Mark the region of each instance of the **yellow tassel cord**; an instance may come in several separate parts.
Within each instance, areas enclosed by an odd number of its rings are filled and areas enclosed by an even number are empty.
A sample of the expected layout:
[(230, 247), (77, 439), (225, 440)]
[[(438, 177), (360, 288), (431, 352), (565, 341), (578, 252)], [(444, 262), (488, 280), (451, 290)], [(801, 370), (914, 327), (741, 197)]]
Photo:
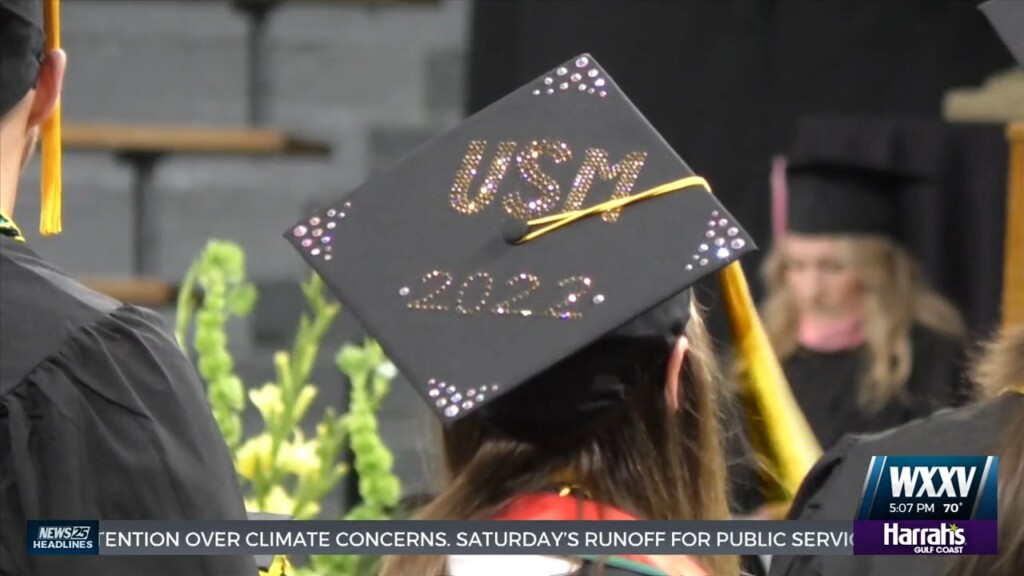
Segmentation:
[[(42, 139), (42, 192), (40, 224), (40, 232), (45, 236), (58, 235), (62, 230), (61, 213), (62, 209), (61, 107), (58, 94), (58, 102), (50, 118), (44, 123)], [(61, 48), (60, 30), (60, 11), (59, 0), (45, 0), (44, 11), (47, 52)]]
[(587, 208), (534, 219), (527, 222), (527, 226), (531, 228), (540, 225), (547, 224), (547, 226), (530, 232), (521, 238), (517, 243), (525, 243), (538, 238), (582, 218), (613, 211), (637, 202), (685, 189), (694, 186), (701, 186), (710, 192), (710, 187), (704, 178), (697, 176), (692, 176), (663, 184), (647, 190), (629, 196), (611, 200)]

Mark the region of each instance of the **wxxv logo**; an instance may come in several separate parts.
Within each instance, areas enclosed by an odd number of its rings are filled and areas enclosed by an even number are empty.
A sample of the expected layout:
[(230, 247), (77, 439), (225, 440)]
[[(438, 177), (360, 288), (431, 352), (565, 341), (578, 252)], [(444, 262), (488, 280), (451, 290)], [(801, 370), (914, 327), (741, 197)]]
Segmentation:
[(44, 520), (32, 520), (27, 522), (27, 545), (29, 554), (68, 555), (95, 555), (99, 553), (98, 521)]
[(996, 554), (998, 550), (997, 512), (998, 504), (998, 458), (991, 456), (874, 456), (871, 461), (866, 477), (860, 506), (854, 529), (854, 554)]

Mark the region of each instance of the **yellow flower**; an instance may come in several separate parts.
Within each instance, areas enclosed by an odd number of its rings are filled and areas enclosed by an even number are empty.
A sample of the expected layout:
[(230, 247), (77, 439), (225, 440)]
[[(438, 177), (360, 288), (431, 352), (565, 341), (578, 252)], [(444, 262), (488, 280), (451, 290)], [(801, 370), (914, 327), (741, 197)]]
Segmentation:
[(265, 422), (271, 422), (282, 410), (282, 400), (280, 388), (273, 384), (266, 384), (262, 388), (249, 391), (249, 397), (260, 413)]
[(245, 499), (244, 504), (247, 511), (254, 512), (267, 512), (277, 514), (281, 514), (292, 516), (295, 503), (293, 499), (289, 496), (281, 486), (274, 486), (270, 490), (261, 506), (258, 500), (254, 499)]
[(267, 576), (288, 576), (295, 573), (291, 570), (292, 567), (285, 556), (276, 556), (273, 561), (267, 572), (261, 571), (261, 574), (265, 574)]
[(281, 445), (278, 455), (279, 466), (286, 471), (301, 477), (317, 473), (320, 468), (320, 460), (317, 453), (318, 445), (318, 440), (304, 441), (300, 433), (295, 442), (285, 443)]
[(297, 418), (301, 418), (308, 409), (317, 394), (317, 387), (309, 385), (304, 385), (300, 391), (295, 401), (294, 413)]
[(292, 514), (293, 518), (300, 520), (314, 518), (319, 514), (321, 509), (319, 503), (314, 501), (306, 501), (300, 507), (295, 509)]
[(279, 514), (292, 515), (295, 502), (285, 491), (281, 486), (273, 486), (265, 499), (263, 509), (259, 511)]
[(236, 456), (236, 471), (244, 478), (252, 480), (256, 475), (257, 468), (265, 473), (271, 469), (271, 457), (272, 441), (271, 436), (265, 433), (249, 439), (238, 449)]

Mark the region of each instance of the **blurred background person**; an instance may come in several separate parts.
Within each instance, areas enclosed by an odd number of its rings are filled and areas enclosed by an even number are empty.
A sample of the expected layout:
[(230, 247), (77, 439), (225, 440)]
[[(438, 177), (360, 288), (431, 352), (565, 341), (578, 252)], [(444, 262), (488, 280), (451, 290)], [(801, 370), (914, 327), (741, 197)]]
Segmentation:
[(828, 448), (846, 433), (879, 431), (924, 416), (940, 408), (962, 404), (971, 397), (970, 386), (963, 374), (966, 331), (962, 317), (951, 303), (932, 289), (912, 255), (900, 243), (900, 195), (914, 184), (913, 178), (872, 165), (857, 153), (856, 145), (863, 144), (866, 157), (875, 141), (850, 139), (846, 159), (821, 156), (798, 137), (793, 159), (787, 171), (787, 216), (785, 233), (778, 237), (764, 264), (764, 277), (767, 293), (762, 309), (764, 324), (796, 398), (823, 448)]
[[(931, 455), (982, 456), (997, 455), (999, 459), (998, 507), (998, 554), (951, 557), (933, 556), (777, 557), (771, 565), (772, 576), (816, 574), (822, 576), (849, 576), (869, 574), (944, 574), (948, 576), (1015, 576), (1024, 572), (1024, 308), (1021, 304), (1024, 261), (1019, 258), (1020, 245), (1010, 246), (1024, 238), (1024, 182), (1015, 182), (1009, 189), (1003, 286), (1002, 326), (974, 360), (970, 375), (984, 393), (983, 400), (957, 409), (949, 409), (880, 434), (847, 436), (828, 451), (808, 474), (792, 507), (791, 520), (854, 520), (871, 458), (880, 455)], [(992, 0), (979, 5), (1020, 65), (1024, 68), (1024, 3)], [(1014, 178), (1024, 176), (1024, 164), (1010, 167)]]
[[(827, 142), (820, 139), (822, 124), (800, 122), (788, 169), (773, 178), (776, 238), (762, 268), (767, 294), (761, 309), (765, 327), (799, 408), (822, 448), (827, 449), (846, 434), (881, 431), (927, 415), (941, 408), (963, 404), (972, 397), (972, 387), (964, 375), (967, 336), (964, 322), (954, 306), (930, 287), (919, 265), (902, 242), (906, 197), (915, 192), (940, 193), (925, 182), (896, 168), (898, 161), (880, 150), (893, 150), (889, 137), (870, 126), (848, 128), (844, 136), (829, 135)], [(768, 492), (755, 449), (762, 440), (741, 413), (735, 417), (729, 435), (734, 503), (740, 512), (751, 511), (756, 518), (782, 518), (787, 512), (786, 502), (765, 502)]]

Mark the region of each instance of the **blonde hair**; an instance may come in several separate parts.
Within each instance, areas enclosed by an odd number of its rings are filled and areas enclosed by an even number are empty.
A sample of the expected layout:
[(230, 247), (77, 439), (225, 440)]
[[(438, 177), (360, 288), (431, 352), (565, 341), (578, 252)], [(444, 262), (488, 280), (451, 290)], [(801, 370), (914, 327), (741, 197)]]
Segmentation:
[(972, 378), (988, 396), (993, 396), (1015, 386), (1024, 386), (1024, 325), (1016, 325), (1003, 328), (998, 336), (990, 341), (984, 346), (971, 371)]
[[(444, 432), (445, 467), (450, 478), (445, 488), (415, 516), (420, 519), (483, 519), (493, 516), (518, 494), (550, 489), (553, 478), (568, 471), (595, 501), (609, 504), (651, 520), (695, 520), (728, 519), (729, 513), (719, 397), (721, 378), (706, 329), (695, 306), (691, 305), (691, 316), (686, 329), (689, 346), (681, 378), (679, 412), (671, 412), (665, 397), (665, 364), (645, 368), (643, 378), (628, 399), (622, 420), (613, 426), (607, 426), (574, 447), (560, 451), (528, 444), (496, 432), (471, 416)], [(445, 572), (444, 556), (398, 556), (385, 559), (383, 576), (439, 576)], [(714, 576), (738, 575), (738, 559), (733, 556), (699, 558)]]
[[(835, 237), (841, 241), (843, 259), (856, 273), (863, 289), (864, 323), (868, 365), (862, 378), (857, 401), (861, 409), (869, 413), (879, 410), (888, 402), (902, 395), (912, 370), (912, 346), (910, 337), (912, 326), (919, 324), (941, 334), (960, 340), (965, 339), (966, 331), (962, 317), (953, 305), (929, 287), (918, 265), (906, 251), (885, 237), (870, 235), (844, 235)], [(797, 350), (798, 310), (785, 281), (786, 259), (783, 248), (775, 246), (764, 263), (763, 274), (768, 293), (761, 312), (767, 333), (780, 360), (789, 359)]]
[[(998, 555), (963, 556), (953, 560), (947, 572), (947, 576), (1017, 576), (1024, 572), (1024, 490), (1020, 489), (1024, 481), (1024, 408), (1012, 415), (1004, 427), (999, 456), (999, 532)], [(1024, 386), (1024, 325), (1004, 328), (999, 335), (987, 344), (974, 366), (972, 376), (988, 395), (993, 396), (1019, 386)]]

